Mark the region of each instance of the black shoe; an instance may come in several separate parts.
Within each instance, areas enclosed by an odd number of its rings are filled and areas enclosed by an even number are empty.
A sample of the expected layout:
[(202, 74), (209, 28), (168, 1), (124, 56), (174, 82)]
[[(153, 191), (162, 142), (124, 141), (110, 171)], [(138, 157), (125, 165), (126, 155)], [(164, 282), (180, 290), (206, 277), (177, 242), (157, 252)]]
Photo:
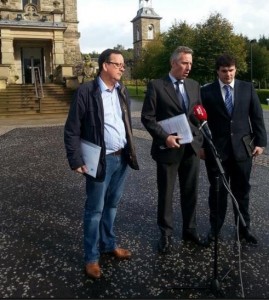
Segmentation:
[(244, 229), (243, 231), (239, 233), (239, 237), (240, 241), (245, 240), (246, 242), (247, 243), (255, 245), (259, 244), (258, 243), (258, 241), (256, 237), (251, 233), (249, 229)]
[(159, 240), (158, 245), (158, 251), (163, 254), (166, 254), (171, 252), (172, 248), (172, 240), (171, 236), (168, 236), (162, 235)]
[(191, 241), (195, 243), (200, 246), (208, 246), (208, 245), (207, 241), (202, 240), (200, 236), (194, 231), (195, 232), (186, 231), (184, 233), (183, 231), (182, 239), (185, 241)]

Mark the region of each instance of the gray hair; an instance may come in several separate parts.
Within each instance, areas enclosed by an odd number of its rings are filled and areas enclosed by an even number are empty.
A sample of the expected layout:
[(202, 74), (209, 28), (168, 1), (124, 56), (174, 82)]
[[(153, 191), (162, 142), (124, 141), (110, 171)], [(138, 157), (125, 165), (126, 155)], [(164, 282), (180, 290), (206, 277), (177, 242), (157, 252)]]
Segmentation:
[(182, 53), (193, 54), (193, 50), (190, 48), (186, 46), (180, 46), (178, 47), (177, 47), (171, 55), (170, 59), (170, 63), (171, 62), (178, 59), (179, 54)]

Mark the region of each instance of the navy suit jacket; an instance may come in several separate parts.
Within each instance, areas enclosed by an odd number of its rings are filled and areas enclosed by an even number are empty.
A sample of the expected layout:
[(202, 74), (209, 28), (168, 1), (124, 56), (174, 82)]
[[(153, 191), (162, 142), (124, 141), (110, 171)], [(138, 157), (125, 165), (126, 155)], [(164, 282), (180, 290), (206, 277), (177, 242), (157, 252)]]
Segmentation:
[(202, 103), (208, 115), (208, 124), (212, 134), (212, 140), (222, 160), (226, 160), (230, 154), (233, 154), (236, 160), (245, 160), (248, 156), (242, 138), (251, 133), (251, 127), (255, 137), (254, 142), (255, 146), (265, 147), (267, 143), (267, 136), (263, 118), (263, 113), (258, 96), (251, 82), (235, 80), (234, 91), (234, 108), (231, 118), (228, 114), (221, 92), (221, 88), (218, 79), (216, 81), (201, 88)]
[[(141, 121), (153, 138), (151, 153), (152, 157), (157, 161), (165, 163), (170, 163), (177, 162), (180, 158), (179, 151), (182, 151), (182, 148), (176, 149), (162, 149), (162, 146), (166, 146), (165, 142), (168, 136), (168, 132), (167, 134), (157, 122), (165, 119), (185, 113), (180, 105), (173, 83), (168, 75), (166, 77), (150, 81), (148, 85), (142, 110)], [(200, 86), (199, 83), (191, 79), (184, 79), (184, 86), (189, 102), (187, 116), (191, 129), (194, 138), (191, 147), (197, 155), (203, 143), (203, 137), (196, 124), (194, 124), (188, 119), (193, 112), (193, 107), (198, 104), (201, 104)]]

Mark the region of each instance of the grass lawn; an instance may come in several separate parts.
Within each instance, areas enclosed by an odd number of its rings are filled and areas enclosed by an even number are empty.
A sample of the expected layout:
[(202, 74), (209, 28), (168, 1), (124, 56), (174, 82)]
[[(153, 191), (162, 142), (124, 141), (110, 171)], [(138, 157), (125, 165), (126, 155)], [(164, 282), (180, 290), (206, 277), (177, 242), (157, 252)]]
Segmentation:
[(262, 104), (262, 109), (265, 110), (269, 110), (269, 105), (267, 104)]
[[(139, 100), (141, 100), (143, 101), (145, 96), (146, 86), (141, 86), (129, 85), (127, 86), (130, 96)], [(263, 110), (269, 110), (269, 105), (267, 104), (261, 104)]]
[(145, 94), (146, 86), (140, 86), (128, 85), (127, 88), (129, 92), (131, 98), (132, 97), (138, 99), (139, 99), (143, 100), (145, 96)]

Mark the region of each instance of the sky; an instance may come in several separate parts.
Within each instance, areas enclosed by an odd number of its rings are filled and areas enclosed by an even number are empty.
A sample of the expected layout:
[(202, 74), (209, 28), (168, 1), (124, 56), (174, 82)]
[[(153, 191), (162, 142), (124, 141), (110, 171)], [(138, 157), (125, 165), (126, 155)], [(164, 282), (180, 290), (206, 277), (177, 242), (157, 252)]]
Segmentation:
[[(185, 22), (189, 25), (195, 26), (198, 23), (203, 23), (208, 19), (211, 14), (219, 13), (233, 25), (234, 33), (238, 34), (242, 34), (250, 39), (258, 39), (262, 36), (269, 38), (269, 0), (228, 0), (224, 1), (216, 0), (152, 0), (152, 6), (157, 14), (162, 18), (160, 22), (161, 32), (166, 32), (176, 22)], [(136, 15), (139, 8), (139, 0), (77, 0), (78, 20), (79, 20), (78, 29), (80, 33), (80, 49), (82, 53), (101, 52), (107, 48), (113, 48), (118, 45), (122, 45), (126, 49), (133, 48), (133, 26), (132, 20)]]

